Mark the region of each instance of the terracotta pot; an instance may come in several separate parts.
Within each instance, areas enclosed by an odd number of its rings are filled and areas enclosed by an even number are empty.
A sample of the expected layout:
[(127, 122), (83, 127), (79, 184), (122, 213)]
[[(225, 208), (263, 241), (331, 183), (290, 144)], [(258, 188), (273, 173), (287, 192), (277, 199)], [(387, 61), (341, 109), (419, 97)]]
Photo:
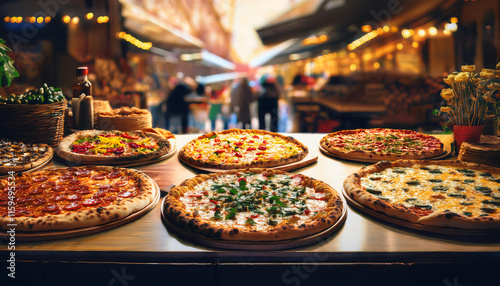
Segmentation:
[(456, 144), (456, 151), (458, 155), (458, 153), (463, 142), (475, 143), (479, 143), (482, 134), (484, 129), (484, 125), (474, 126), (468, 126), (454, 125), (453, 128), (453, 132)]

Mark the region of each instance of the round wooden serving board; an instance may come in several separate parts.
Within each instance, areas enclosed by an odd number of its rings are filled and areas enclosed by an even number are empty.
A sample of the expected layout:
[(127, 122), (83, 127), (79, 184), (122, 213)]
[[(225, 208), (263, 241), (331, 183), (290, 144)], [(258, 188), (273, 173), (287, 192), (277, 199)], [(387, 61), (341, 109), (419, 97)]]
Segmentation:
[(82, 164), (64, 159), (58, 156), (57, 157), (60, 162), (64, 163), (69, 166), (90, 165), (109, 165), (121, 167), (131, 167), (145, 165), (154, 163), (162, 161), (167, 159), (173, 156), (177, 151), (177, 146), (175, 138), (171, 138), (167, 140), (171, 143), (171, 148), (168, 153), (158, 157), (146, 160), (142, 159), (134, 161), (135, 162), (111, 163), (110, 164), (99, 162), (93, 163), (91, 162)]
[(414, 223), (394, 217), (389, 216), (382, 212), (376, 211), (372, 209), (361, 204), (348, 195), (344, 188), (342, 188), (342, 192), (345, 198), (350, 205), (354, 207), (360, 211), (365, 213), (378, 219), (400, 226), (416, 230), (439, 234), (451, 235), (466, 236), (479, 236), (496, 235), (500, 235), (500, 229), (469, 229), (449, 228), (430, 226)]
[[(272, 167), (266, 167), (266, 168), (284, 171), (290, 171), (298, 169), (314, 163), (318, 161), (318, 155), (316, 155), (309, 153), (306, 157), (299, 161), (284, 165)], [(180, 156), (178, 156), (179, 160), (183, 163), (193, 168), (210, 173), (225, 171), (229, 171), (231, 169), (227, 169), (207, 168), (198, 166), (190, 163), (186, 161)], [(252, 168), (251, 166), (247, 168)]]
[[(380, 161), (384, 161), (385, 160), (381, 158), (377, 159), (357, 158), (353, 156), (349, 155), (333, 154), (328, 151), (325, 149), (320, 145), (319, 148), (322, 153), (328, 156), (345, 160), (367, 163), (375, 163)], [(451, 151), (445, 148), (443, 151), (443, 153), (437, 156), (425, 158), (421, 158), (420, 160), (436, 160), (443, 159), (450, 155)], [(412, 158), (407, 158), (408, 160)], [(404, 158), (399, 158), (402, 159), (406, 159)], [(418, 160), (420, 159), (416, 159), (414, 160)]]
[[(69, 230), (42, 231), (40, 232), (27, 232), (15, 231), (15, 237), (17, 241), (41, 241), (63, 239), (86, 235), (104, 231), (117, 227), (132, 221), (144, 215), (156, 206), (160, 199), (160, 191), (158, 185), (151, 179), (150, 179), (153, 184), (155, 192), (153, 201), (140, 211), (131, 214), (121, 219), (100, 225)], [(11, 235), (4, 231), (0, 233), (0, 240), (9, 240)]]
[(181, 238), (189, 241), (216, 248), (234, 250), (246, 250), (253, 251), (257, 250), (266, 251), (283, 250), (317, 243), (326, 239), (343, 225), (347, 217), (347, 206), (345, 200), (340, 196), (342, 200), (343, 208), (342, 214), (337, 221), (330, 227), (318, 233), (305, 237), (294, 239), (275, 241), (235, 241), (209, 238), (201, 234), (193, 232), (178, 226), (165, 215), (164, 209), (164, 205), (166, 197), (164, 197), (161, 203), (161, 210), (162, 220), (167, 229), (172, 231)]

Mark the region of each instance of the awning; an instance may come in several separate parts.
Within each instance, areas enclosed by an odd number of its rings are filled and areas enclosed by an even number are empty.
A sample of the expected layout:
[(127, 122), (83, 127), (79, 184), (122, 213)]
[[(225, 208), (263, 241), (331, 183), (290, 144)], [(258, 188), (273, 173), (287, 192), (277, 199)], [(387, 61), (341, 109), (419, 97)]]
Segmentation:
[(188, 49), (203, 48), (203, 42), (199, 39), (181, 30), (161, 22), (153, 16), (148, 14), (140, 7), (130, 1), (120, 0), (123, 6), (122, 11), (122, 16), (125, 18), (124, 23), (124, 27), (128, 30), (144, 37), (156, 44), (160, 44), (166, 48), (184, 48)]
[(180, 59), (187, 62), (191, 62), (199, 64), (206, 66), (211, 67), (228, 70), (233, 70), (237, 67), (235, 64), (212, 53), (206, 50), (198, 50), (184, 53), (180, 55)]

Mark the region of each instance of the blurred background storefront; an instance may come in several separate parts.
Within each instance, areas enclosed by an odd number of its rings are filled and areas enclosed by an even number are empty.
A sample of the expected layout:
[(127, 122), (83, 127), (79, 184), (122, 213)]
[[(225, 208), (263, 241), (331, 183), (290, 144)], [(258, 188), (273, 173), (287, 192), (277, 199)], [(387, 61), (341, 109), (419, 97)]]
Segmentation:
[[(61, 87), (69, 96), (76, 66), (89, 65), (95, 96), (109, 100), (112, 106), (134, 105), (153, 110), (155, 126), (164, 126), (165, 101), (178, 82), (185, 82), (193, 92), (189, 99), (190, 109), (190, 132), (200, 132), (238, 126), (230, 96), (242, 78), (248, 78), (254, 97), (251, 104), (251, 126), (258, 128), (257, 99), (265, 82), (276, 84), (280, 89), (278, 131), (328, 132), (344, 128), (373, 127), (396, 127), (432, 131), (440, 128), (440, 119), (432, 115), (441, 102), (439, 93), (444, 86), (441, 78), (464, 64), (474, 64), (479, 68), (494, 68), (500, 57), (500, 2), (495, 0), (424, 0), (420, 1), (398, 0), (280, 0), (272, 1), (254, 0), (147, 0), (55, 0), (51, 1), (5, 0), (0, 3), (0, 35), (13, 50), (12, 56), (21, 75), (4, 94), (23, 92), (27, 88), (47, 82)], [(219, 104), (220, 109), (212, 110)]]

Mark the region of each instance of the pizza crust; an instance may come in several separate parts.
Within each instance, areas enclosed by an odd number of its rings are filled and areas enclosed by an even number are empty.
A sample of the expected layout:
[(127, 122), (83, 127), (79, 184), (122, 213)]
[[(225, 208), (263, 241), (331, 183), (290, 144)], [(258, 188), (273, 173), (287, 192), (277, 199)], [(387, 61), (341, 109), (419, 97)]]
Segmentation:
[[(121, 164), (142, 161), (147, 161), (167, 154), (171, 148), (170, 142), (166, 139), (156, 134), (138, 131), (129, 132), (124, 132), (115, 130), (111, 131), (88, 130), (86, 131), (80, 131), (63, 138), (57, 148), (56, 153), (61, 158), (74, 163), (83, 164)], [(110, 134), (121, 134), (126, 133), (130, 135), (140, 135), (152, 138), (157, 142), (160, 148), (156, 151), (145, 154), (141, 154), (129, 156), (109, 155), (111, 156), (89, 155), (76, 153), (71, 151), (71, 145), (78, 139), (86, 137)]]
[[(229, 129), (218, 132), (209, 132), (191, 141), (184, 146), (182, 148), (179, 152), (180, 158), (189, 164), (196, 166), (207, 168), (212, 168), (224, 170), (252, 168), (267, 168), (285, 165), (300, 161), (306, 157), (308, 153), (308, 148), (293, 137), (286, 136), (276, 133), (263, 130), (256, 130), (250, 129), (246, 130), (238, 129)], [(214, 161), (213, 162), (209, 162), (198, 159), (192, 157), (187, 150), (187, 146), (196, 140), (200, 140), (221, 134), (229, 134), (231, 133), (239, 134), (252, 133), (256, 133), (262, 135), (270, 135), (274, 137), (278, 137), (294, 144), (300, 148), (302, 152), (299, 152), (295, 155), (285, 157), (281, 157), (277, 160), (260, 162), (245, 163), (235, 164), (237, 163), (226, 164)]]
[(364, 167), (357, 172), (350, 175), (344, 182), (344, 189), (350, 197), (362, 205), (383, 213), (388, 216), (398, 218), (413, 223), (437, 227), (467, 229), (495, 229), (500, 228), (500, 215), (497, 210), (497, 214), (493, 216), (475, 217), (469, 217), (449, 211), (447, 212), (434, 212), (426, 216), (419, 216), (403, 205), (394, 205), (366, 191), (361, 185), (361, 178), (371, 174), (380, 172), (388, 168), (401, 167), (410, 167), (414, 165), (419, 165), (423, 166), (430, 165), (450, 166), (464, 168), (469, 168), (495, 174), (500, 174), (500, 169), (489, 166), (462, 162), (457, 160), (453, 161), (408, 160), (400, 160), (392, 162), (384, 161), (368, 166)]
[(295, 225), (289, 222), (279, 224), (275, 226), (268, 226), (266, 230), (262, 231), (256, 230), (246, 226), (239, 226), (230, 228), (221, 226), (208, 220), (203, 220), (197, 217), (193, 217), (190, 213), (186, 212), (183, 203), (178, 199), (186, 192), (191, 189), (196, 185), (213, 178), (227, 174), (252, 173), (260, 173), (265, 171), (269, 174), (290, 174), (285, 172), (271, 169), (250, 168), (252, 169), (234, 170), (223, 172), (199, 175), (191, 179), (185, 180), (182, 184), (171, 189), (164, 202), (164, 211), (166, 216), (174, 223), (184, 228), (212, 239), (216, 239), (236, 241), (277, 241), (293, 239), (309, 236), (320, 232), (330, 227), (336, 223), (342, 215), (344, 206), (342, 199), (334, 189), (322, 182), (306, 176), (300, 175), (304, 180), (304, 185), (311, 188), (320, 189), (327, 193), (329, 198), (326, 211), (322, 214), (319, 214), (317, 219), (307, 224)]
[(114, 170), (118, 170), (126, 175), (130, 176), (137, 182), (140, 193), (136, 196), (129, 198), (119, 198), (116, 203), (108, 206), (94, 208), (81, 211), (72, 211), (59, 214), (36, 217), (14, 217), (14, 222), (10, 221), (10, 217), (4, 216), (0, 216), (0, 227), (3, 229), (8, 229), (7, 224), (16, 224), (16, 231), (28, 231), (30, 232), (37, 231), (67, 230), (100, 225), (123, 218), (133, 213), (141, 210), (154, 200), (155, 190), (150, 178), (141, 172), (129, 169), (103, 166), (86, 166), (79, 167), (45, 170), (42, 172), (52, 172), (56, 174), (70, 170), (78, 170), (78, 168), (85, 168), (110, 172)]

